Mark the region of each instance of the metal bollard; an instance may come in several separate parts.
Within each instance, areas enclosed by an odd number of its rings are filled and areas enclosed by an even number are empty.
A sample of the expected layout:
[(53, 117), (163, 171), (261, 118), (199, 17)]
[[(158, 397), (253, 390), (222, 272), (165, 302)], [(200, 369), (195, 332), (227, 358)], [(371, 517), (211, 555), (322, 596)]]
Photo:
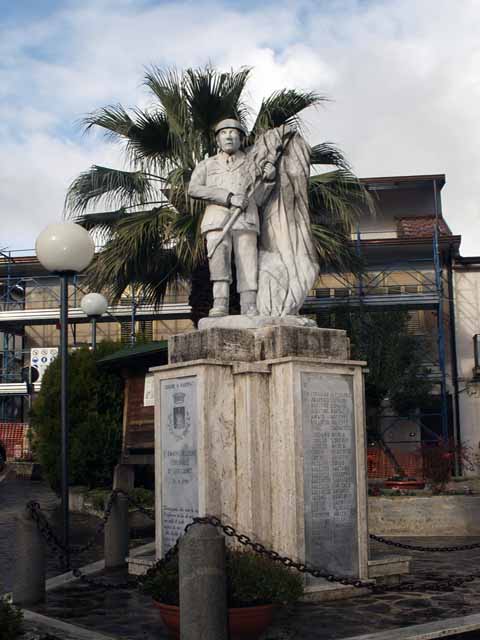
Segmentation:
[(29, 605), (44, 601), (45, 597), (46, 566), (45, 553), (45, 544), (36, 522), (32, 518), (30, 512), (26, 510), (15, 517), (16, 521), (16, 539), (14, 581), (12, 599), (14, 603), (22, 606)]
[(126, 496), (117, 494), (113, 503), (111, 513), (105, 527), (104, 547), (105, 567), (110, 568), (119, 567), (125, 565), (129, 546), (128, 500)]
[(194, 524), (180, 542), (179, 551), (180, 618), (180, 640), (227, 640), (228, 636), (225, 557), (225, 540), (215, 527), (205, 524)]

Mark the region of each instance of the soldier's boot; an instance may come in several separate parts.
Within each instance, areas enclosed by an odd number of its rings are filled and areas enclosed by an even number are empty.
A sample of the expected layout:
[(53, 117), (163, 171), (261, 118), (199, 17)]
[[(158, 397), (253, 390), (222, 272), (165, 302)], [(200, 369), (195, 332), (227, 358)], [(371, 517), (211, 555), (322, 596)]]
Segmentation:
[(213, 306), (209, 312), (209, 317), (222, 317), (228, 315), (229, 309), (229, 283), (221, 281), (219, 282), (213, 282), (213, 293), (214, 299)]
[(259, 315), (256, 302), (257, 296), (257, 290), (249, 290), (240, 293), (241, 315), (254, 316)]

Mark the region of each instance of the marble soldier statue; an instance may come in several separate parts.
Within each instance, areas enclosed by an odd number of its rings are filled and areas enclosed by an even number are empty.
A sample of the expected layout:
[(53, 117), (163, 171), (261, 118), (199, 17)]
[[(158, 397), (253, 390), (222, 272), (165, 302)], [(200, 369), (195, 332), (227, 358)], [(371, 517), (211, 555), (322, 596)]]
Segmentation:
[[(192, 174), (189, 189), (189, 196), (206, 201), (207, 205), (201, 225), (201, 231), (206, 237), (207, 251), (209, 255), (209, 265), (213, 289), (214, 304), (209, 315), (215, 317), (228, 315), (229, 291), (231, 280), (231, 255), (233, 250), (237, 274), (237, 289), (240, 295), (241, 314), (257, 315), (256, 301), (258, 284), (258, 261), (257, 238), (260, 231), (258, 208), (255, 196), (247, 196), (247, 191), (253, 180), (251, 164), (247, 155), (241, 148), (245, 133), (243, 126), (236, 119), (226, 119), (216, 124), (215, 131), (219, 152), (214, 156), (199, 163)], [(264, 169), (263, 176), (267, 184), (273, 185), (276, 170), (272, 164), (267, 164)], [(232, 215), (233, 207), (241, 210), (230, 229), (220, 241), (224, 229)]]
[(209, 315), (214, 318), (228, 315), (232, 250), (235, 262), (242, 315), (283, 316), (296, 315), (318, 274), (318, 263), (310, 229), (307, 190), (310, 150), (304, 139), (286, 125), (262, 133), (250, 148), (241, 149), (246, 133), (241, 123), (234, 119), (226, 119), (216, 125), (215, 132), (219, 150), (217, 154), (200, 162), (192, 173), (188, 194), (207, 203), (200, 230), (205, 235), (213, 290), (214, 303)]

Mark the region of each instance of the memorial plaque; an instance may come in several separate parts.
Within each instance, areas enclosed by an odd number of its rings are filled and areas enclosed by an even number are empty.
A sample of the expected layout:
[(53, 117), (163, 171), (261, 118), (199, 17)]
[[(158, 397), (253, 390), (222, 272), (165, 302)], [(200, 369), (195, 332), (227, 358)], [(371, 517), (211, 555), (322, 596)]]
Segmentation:
[(301, 373), (302, 401), (302, 419), (304, 446), (305, 541), (307, 562), (338, 575), (359, 576), (355, 438), (352, 377), (348, 375), (330, 374)]
[(172, 547), (193, 517), (198, 515), (198, 470), (197, 447), (197, 386), (196, 377), (184, 377), (160, 381), (161, 407), (162, 476), (162, 554)]

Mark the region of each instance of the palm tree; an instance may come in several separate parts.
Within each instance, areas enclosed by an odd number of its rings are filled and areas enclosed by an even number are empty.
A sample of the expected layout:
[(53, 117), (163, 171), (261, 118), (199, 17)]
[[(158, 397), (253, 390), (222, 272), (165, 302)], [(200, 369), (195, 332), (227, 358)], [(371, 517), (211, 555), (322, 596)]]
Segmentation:
[[(100, 128), (111, 140), (121, 143), (131, 170), (127, 171), (95, 165), (78, 176), (69, 187), (66, 198), (66, 211), (84, 226), (102, 237), (104, 245), (87, 274), (90, 286), (107, 291), (112, 300), (118, 300), (130, 285), (137, 289), (146, 303), (161, 304), (167, 291), (184, 282), (191, 283), (190, 301), (194, 322), (206, 315), (211, 304), (211, 293), (204, 244), (200, 228), (204, 204), (189, 199), (187, 193), (189, 178), (198, 161), (216, 152), (213, 126), (225, 117), (235, 117), (247, 127), (251, 112), (244, 99), (245, 89), (251, 70), (245, 67), (238, 71), (220, 72), (208, 66), (181, 72), (153, 67), (146, 72), (144, 83), (155, 99), (151, 108), (126, 110), (122, 105), (105, 107), (87, 116), (83, 122), (87, 131)], [(351, 268), (355, 259), (349, 243), (351, 227), (360, 209), (369, 206), (369, 196), (353, 173), (342, 152), (327, 142), (312, 147), (313, 174), (309, 183), (312, 229), (321, 265), (340, 269)], [(263, 100), (246, 143), (253, 143), (256, 137), (267, 129), (287, 123), (301, 129), (302, 125), (299, 115), (304, 109), (321, 104), (326, 99), (316, 93), (284, 89)]]

